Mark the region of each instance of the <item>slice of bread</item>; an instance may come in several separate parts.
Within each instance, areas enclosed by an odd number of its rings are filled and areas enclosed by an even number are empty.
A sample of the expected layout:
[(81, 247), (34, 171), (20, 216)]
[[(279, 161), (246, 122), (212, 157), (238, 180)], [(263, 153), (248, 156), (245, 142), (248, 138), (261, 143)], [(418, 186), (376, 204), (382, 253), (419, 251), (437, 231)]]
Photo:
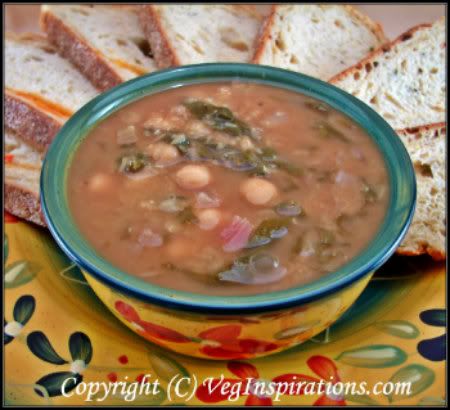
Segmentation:
[(8, 33), (5, 39), (5, 125), (35, 148), (41, 151), (45, 150), (60, 128), (70, 115), (95, 96), (98, 92), (86, 78), (67, 61), (57, 54), (55, 49), (51, 47), (43, 36), (34, 34), (18, 36)]
[(301, 5), (288, 4), (284, 5), (274, 5), (270, 14), (266, 19), (260, 32), (253, 61), (254, 63), (274, 66), (300, 72), (326, 81), (341, 71), (357, 62), (368, 53), (387, 41), (383, 33), (381, 26), (373, 22), (366, 16), (351, 6), (337, 5)]
[(47, 34), (49, 40), (58, 50), (61, 55), (67, 58), (100, 90), (104, 91), (132, 78), (156, 70), (156, 65), (152, 57), (150, 48), (140, 27), (136, 7), (131, 6), (79, 5), (58, 5), (42, 5), (41, 10), (41, 27)]
[(357, 64), (334, 77), (330, 82), (335, 85), (356, 96), (374, 109), (386, 119), (394, 129), (402, 129), (416, 127), (423, 125), (445, 121), (446, 111), (445, 105), (446, 89), (446, 46), (445, 21), (443, 17), (432, 25), (426, 24), (415, 27), (400, 36), (391, 43), (380, 48), (362, 60)]
[(212, 62), (249, 62), (254, 52), (254, 42), (263, 17), (256, 8), (249, 5), (226, 5), (210, 4), (206, 5), (198, 4), (194, 5), (174, 4), (154, 5), (142, 5), (140, 9), (140, 17), (141, 25), (150, 44), (156, 62), (160, 68), (189, 64)]
[(396, 252), (406, 255), (417, 255), (427, 253), (437, 260), (445, 259), (446, 253), (445, 241), (446, 237), (446, 172), (445, 163), (446, 141), (446, 123), (437, 123), (411, 129), (397, 131), (408, 151), (414, 165), (417, 183), (417, 205), (412, 224), (403, 242)]
[(4, 208), (10, 213), (16, 216), (30, 221), (42, 226), (46, 225), (41, 210), (39, 195), (39, 181), (42, 163), (41, 155), (30, 147), (28, 146), (10, 130), (5, 130), (4, 135), (4, 148), (5, 146), (4, 167), (5, 176), (4, 187)]

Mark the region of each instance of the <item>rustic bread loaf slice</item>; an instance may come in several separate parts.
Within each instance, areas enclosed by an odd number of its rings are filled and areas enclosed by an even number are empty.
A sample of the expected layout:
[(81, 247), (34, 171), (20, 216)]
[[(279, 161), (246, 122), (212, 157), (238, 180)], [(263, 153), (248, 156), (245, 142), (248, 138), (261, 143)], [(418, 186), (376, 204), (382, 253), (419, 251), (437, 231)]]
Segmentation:
[(445, 61), (446, 46), (445, 21), (443, 17), (432, 25), (426, 24), (415, 27), (400, 36), (394, 41), (377, 50), (362, 60), (357, 64), (334, 77), (330, 82), (335, 85), (356, 96), (374, 109), (386, 119), (394, 129), (402, 129), (420, 126), (425, 124), (441, 122), (445, 121), (446, 71)]
[(396, 252), (407, 255), (415, 255), (427, 253), (437, 260), (445, 259), (446, 253), (445, 243), (446, 237), (446, 180), (445, 175), (446, 123), (437, 123), (411, 129), (397, 131), (408, 151), (414, 165), (417, 183), (417, 205), (412, 224), (403, 242)]
[(58, 50), (60, 54), (70, 60), (99, 90), (103, 91), (135, 77), (156, 70), (156, 65), (152, 57), (150, 48), (140, 27), (138, 18), (136, 6), (74, 5), (55, 5), (41, 5), (41, 27), (47, 34), (49, 40)]
[(4, 194), (4, 208), (10, 213), (16, 216), (30, 221), (42, 226), (46, 225), (41, 210), (39, 195), (39, 181), (42, 162), (41, 155), (30, 147), (28, 146), (11, 131), (7, 129), (4, 133), (5, 160), (4, 173), (5, 171)]
[(323, 80), (327, 80), (344, 69), (356, 63), (368, 53), (387, 41), (380, 26), (351, 6), (335, 5), (304, 5), (287, 4), (285, 5), (274, 5), (270, 14), (266, 19), (260, 32), (253, 61), (255, 63), (274, 66), (300, 72)]
[(173, 4), (160, 5), (155, 4), (151, 5), (141, 5), (140, 16), (141, 25), (148, 40), (158, 66), (162, 68), (180, 65), (210, 62), (248, 62), (253, 54), (253, 49), (255, 38), (262, 20), (262, 16), (257, 9), (248, 5), (222, 5), (212, 4), (204, 5), (200, 4), (192, 5)]
[(45, 150), (60, 128), (70, 115), (95, 96), (98, 92), (84, 76), (66, 60), (57, 54), (55, 49), (47, 43), (45, 37), (35, 34), (18, 36), (7, 33), (5, 42), (5, 125), (35, 148), (41, 151)]

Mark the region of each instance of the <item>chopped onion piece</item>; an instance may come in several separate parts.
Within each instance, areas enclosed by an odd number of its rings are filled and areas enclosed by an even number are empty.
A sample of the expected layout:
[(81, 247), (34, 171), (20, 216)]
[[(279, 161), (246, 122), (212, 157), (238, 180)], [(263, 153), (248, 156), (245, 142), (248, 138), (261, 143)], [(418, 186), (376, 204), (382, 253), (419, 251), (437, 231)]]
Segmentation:
[(199, 208), (214, 208), (219, 207), (221, 203), (220, 198), (219, 198), (213, 194), (205, 192), (201, 191), (203, 192), (199, 192), (196, 196), (196, 207)]
[(291, 200), (280, 203), (281, 204), (276, 205), (275, 210), (279, 215), (283, 216), (292, 217), (300, 215), (302, 213), (302, 209), (295, 201)]
[(248, 269), (253, 275), (255, 285), (256, 284), (262, 284), (274, 282), (280, 280), (286, 273), (286, 269), (280, 266), (279, 260), (277, 258), (265, 253), (260, 253), (252, 256), (249, 261)]
[(336, 183), (345, 185), (352, 184), (358, 181), (356, 177), (354, 175), (350, 174), (347, 172), (341, 170), (336, 174), (335, 181)]
[(181, 211), (186, 208), (187, 204), (187, 201), (185, 197), (183, 197), (175, 195), (170, 195), (169, 197), (160, 202), (159, 207), (160, 210), (164, 212), (172, 213), (176, 213)]
[(130, 125), (120, 130), (117, 133), (117, 143), (120, 145), (126, 145), (133, 144), (137, 142), (137, 138), (135, 126), (134, 125)]
[(140, 246), (147, 247), (158, 247), (162, 245), (163, 244), (163, 240), (161, 236), (150, 229), (149, 228), (145, 228), (141, 233), (138, 238), (138, 242)]
[(221, 233), (221, 237), (225, 242), (222, 249), (226, 252), (235, 252), (245, 247), (247, 243), (253, 228), (250, 222), (246, 218), (242, 218), (238, 216), (234, 216), (232, 221), (230, 225), (225, 228)]
[(354, 157), (359, 160), (364, 160), (365, 158), (363, 151), (358, 147), (352, 147), (351, 152), (353, 156)]
[(260, 253), (251, 256), (247, 265), (238, 264), (234, 264), (230, 270), (219, 273), (219, 280), (243, 284), (255, 285), (266, 284), (276, 282), (282, 279), (286, 275), (287, 269), (279, 265), (279, 260), (269, 254), (264, 253)]

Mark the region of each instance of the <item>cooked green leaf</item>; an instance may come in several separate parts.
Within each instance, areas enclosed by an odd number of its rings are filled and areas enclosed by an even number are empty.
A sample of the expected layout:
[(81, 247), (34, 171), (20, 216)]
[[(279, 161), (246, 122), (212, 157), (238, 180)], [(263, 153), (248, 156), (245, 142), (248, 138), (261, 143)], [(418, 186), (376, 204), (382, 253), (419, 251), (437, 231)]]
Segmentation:
[(280, 203), (275, 207), (275, 212), (281, 216), (290, 217), (298, 216), (303, 214), (303, 211), (296, 201), (292, 200), (288, 200)]
[(193, 210), (191, 206), (187, 206), (177, 214), (177, 218), (181, 223), (186, 224), (197, 223), (198, 219)]
[(138, 153), (126, 154), (120, 157), (118, 161), (118, 168), (120, 172), (131, 173), (135, 173), (141, 171), (148, 163), (148, 157), (140, 152), (136, 152)]
[(321, 121), (317, 123), (316, 128), (319, 132), (320, 135), (325, 138), (334, 138), (346, 143), (350, 143), (352, 141), (347, 137), (340, 131), (329, 123), (325, 121)]
[(252, 248), (266, 245), (275, 239), (278, 239), (284, 236), (288, 233), (288, 227), (291, 221), (291, 218), (285, 218), (273, 218), (265, 220), (256, 228), (252, 234), (246, 247), (248, 248)]
[(308, 100), (305, 102), (305, 106), (310, 109), (319, 113), (326, 116), (330, 113), (330, 107), (326, 104), (320, 101)]
[(251, 137), (253, 136), (250, 128), (245, 122), (236, 117), (232, 111), (229, 108), (212, 104), (205, 101), (195, 100), (187, 100), (184, 104), (193, 115), (198, 119), (202, 121), (214, 130), (218, 130), (233, 136), (237, 136), (246, 135)]

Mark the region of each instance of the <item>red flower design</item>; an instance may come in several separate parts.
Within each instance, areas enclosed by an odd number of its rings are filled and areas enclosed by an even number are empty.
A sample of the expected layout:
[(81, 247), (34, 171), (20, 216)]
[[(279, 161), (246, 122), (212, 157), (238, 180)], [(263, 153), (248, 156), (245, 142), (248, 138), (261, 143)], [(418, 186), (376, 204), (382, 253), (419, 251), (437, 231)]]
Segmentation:
[(5, 223), (15, 223), (19, 222), (19, 219), (15, 216), (6, 211), (4, 211), (4, 219)]
[(241, 329), (241, 325), (226, 325), (208, 329), (198, 334), (201, 341), (202, 346), (199, 351), (210, 357), (226, 359), (242, 359), (252, 357), (254, 354), (270, 352), (282, 346), (275, 343), (252, 339), (245, 338), (239, 339)]
[[(338, 372), (338, 370), (334, 362), (328, 358), (324, 356), (317, 355), (309, 358), (307, 362), (308, 367), (318, 376), (320, 377), (320, 379), (333, 384), (340, 382), (340, 378)], [(336, 396), (331, 396), (324, 393), (313, 405), (320, 406), (345, 406), (346, 404), (344, 397)], [(317, 383), (321, 380), (313, 378)]]
[(14, 155), (12, 154), (5, 154), (4, 156), (4, 160), (5, 164), (9, 164), (13, 162), (14, 158)]
[[(207, 403), (215, 403), (226, 400), (230, 400), (233, 395), (247, 395), (245, 406), (272, 406), (272, 398), (265, 394), (262, 388), (257, 386), (264, 386), (267, 381), (260, 378), (259, 373), (254, 365), (246, 362), (234, 361), (230, 361), (227, 365), (228, 370), (239, 378), (237, 379), (230, 378), (222, 379), (214, 379), (210, 385), (207, 383), (201, 384), (196, 391), (196, 397), (200, 400)], [(272, 382), (283, 381), (283, 377), (292, 375), (283, 375), (278, 378), (272, 380)], [(229, 383), (228, 388), (221, 390), (221, 385), (225, 385), (225, 383)], [(238, 390), (233, 386), (238, 385)]]
[[(305, 393), (306, 386), (310, 383), (319, 383), (321, 379), (325, 382), (336, 383), (340, 380), (335, 364), (329, 359), (323, 356), (313, 356), (307, 362), (308, 366), (320, 379), (315, 377), (301, 374), (282, 374), (269, 381), (260, 378), (259, 373), (254, 365), (246, 362), (234, 361), (228, 362), (227, 368), (232, 373), (239, 378), (214, 379), (211, 383), (204, 383), (199, 386), (196, 391), (196, 397), (203, 402), (208, 403), (215, 403), (230, 399), (238, 394), (247, 396), (245, 403), (246, 406), (272, 406), (272, 398), (265, 393), (261, 386), (271, 382), (277, 385), (280, 383), (288, 383), (288, 385), (299, 386), (292, 389), (288, 387), (285, 392), (279, 391), (286, 395), (300, 395)], [(324, 394), (313, 404), (317, 406), (341, 406), (346, 404), (344, 399), (339, 397), (332, 397)], [(222, 386), (226, 386), (226, 388), (221, 389)]]
[(145, 321), (141, 320), (138, 313), (136, 311), (132, 306), (122, 301), (116, 301), (115, 306), (116, 310), (121, 314), (124, 319), (133, 324), (137, 331), (149, 339), (158, 339), (170, 342), (181, 343), (191, 342), (191, 339), (178, 332), (168, 328)]

